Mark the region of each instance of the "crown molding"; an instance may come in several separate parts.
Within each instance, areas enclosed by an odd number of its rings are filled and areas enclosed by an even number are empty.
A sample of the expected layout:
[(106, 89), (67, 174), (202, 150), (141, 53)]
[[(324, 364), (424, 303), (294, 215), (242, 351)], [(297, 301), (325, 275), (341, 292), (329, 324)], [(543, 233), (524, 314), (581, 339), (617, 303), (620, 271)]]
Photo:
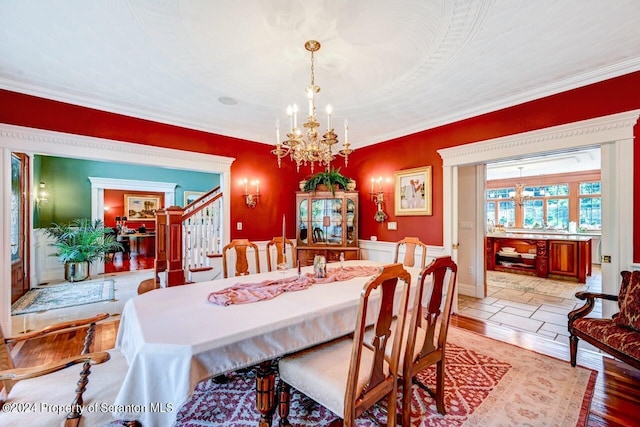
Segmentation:
[(469, 165), (507, 159), (532, 154), (553, 152), (599, 145), (604, 143), (634, 138), (633, 129), (640, 116), (640, 109), (543, 129), (471, 143), (459, 146), (437, 150), (443, 160), (443, 166)]
[(143, 164), (161, 167), (211, 173), (228, 173), (235, 158), (145, 145), (141, 144), (64, 133), (5, 124), (0, 124), (0, 148), (6, 148), (17, 151), (74, 158), (135, 164)]

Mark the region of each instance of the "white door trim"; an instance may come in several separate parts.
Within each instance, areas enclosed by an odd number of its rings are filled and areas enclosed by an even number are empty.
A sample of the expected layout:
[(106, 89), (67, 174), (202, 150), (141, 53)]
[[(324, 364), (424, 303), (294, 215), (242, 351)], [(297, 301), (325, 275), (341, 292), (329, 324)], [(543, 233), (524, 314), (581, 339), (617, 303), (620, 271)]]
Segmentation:
[[(230, 168), (235, 158), (179, 150), (146, 145), (64, 133), (5, 124), (0, 124), (0, 193), (4, 208), (0, 210), (0, 242), (10, 242), (10, 212), (9, 208), (11, 200), (10, 155), (11, 151), (22, 152), (32, 155), (38, 154), (81, 159), (153, 166), (209, 173), (217, 173), (221, 175), (220, 185), (224, 194), (230, 194)], [(0, 323), (5, 331), (11, 331), (11, 320), (10, 311), (11, 301), (10, 252), (7, 245), (0, 245)], [(223, 197), (223, 235), (228, 239), (230, 235), (230, 197)], [(31, 260), (33, 264), (35, 250), (32, 246)]]
[[(574, 149), (599, 146), (602, 148), (603, 224), (602, 253), (612, 256), (612, 263), (602, 265), (603, 292), (616, 294), (619, 284), (619, 271), (632, 269), (633, 255), (633, 179), (633, 152), (634, 128), (640, 115), (640, 109), (626, 112), (473, 143), (455, 147), (438, 150), (443, 160), (444, 205), (443, 210), (443, 240), (446, 248), (450, 248), (459, 225), (450, 219), (457, 218), (457, 198), (452, 197), (454, 191), (446, 186), (454, 182), (457, 166), (479, 165), (498, 160), (515, 159), (539, 153), (563, 152)], [(476, 294), (484, 285), (484, 276), (479, 274), (476, 277)], [(484, 241), (484, 223), (476, 227), (478, 241)], [(611, 315), (616, 309), (612, 303), (603, 308), (603, 316)], [(479, 209), (483, 210), (484, 197), (478, 200)], [(479, 251), (476, 256), (483, 256), (483, 252)]]

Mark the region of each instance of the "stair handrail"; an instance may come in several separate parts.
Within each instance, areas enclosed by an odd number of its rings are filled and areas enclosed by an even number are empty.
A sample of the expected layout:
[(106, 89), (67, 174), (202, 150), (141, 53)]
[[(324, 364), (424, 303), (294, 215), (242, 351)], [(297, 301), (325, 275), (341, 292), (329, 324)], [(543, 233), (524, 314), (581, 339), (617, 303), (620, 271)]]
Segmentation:
[[(208, 192), (199, 197), (184, 208), (183, 221), (189, 218), (205, 208), (211, 203), (222, 197), (222, 193), (219, 185)], [(206, 200), (208, 197), (217, 192), (219, 192), (212, 199)]]
[[(191, 269), (187, 250), (185, 246), (188, 241), (185, 235), (186, 231), (185, 224), (191, 218), (211, 206), (223, 196), (219, 185), (196, 199), (183, 208), (178, 206), (173, 206), (166, 209), (159, 209), (156, 215), (156, 230), (159, 240), (163, 238), (164, 242), (158, 242), (156, 246), (156, 281), (159, 286), (173, 286), (185, 284), (188, 279), (184, 272)], [(161, 284), (161, 272), (165, 272), (164, 283)], [(198, 258), (204, 258), (205, 253), (201, 251)], [(205, 217), (210, 214), (204, 213)]]

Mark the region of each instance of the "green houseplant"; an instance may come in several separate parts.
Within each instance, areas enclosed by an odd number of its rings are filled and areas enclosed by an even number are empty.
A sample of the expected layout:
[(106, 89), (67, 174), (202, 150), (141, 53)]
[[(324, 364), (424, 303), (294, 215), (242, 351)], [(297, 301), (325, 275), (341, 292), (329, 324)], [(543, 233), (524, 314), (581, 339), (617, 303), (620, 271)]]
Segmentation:
[(44, 230), (45, 234), (55, 240), (51, 245), (55, 247), (58, 260), (65, 265), (65, 280), (72, 282), (86, 280), (90, 275), (89, 267), (92, 262), (99, 260), (103, 260), (106, 253), (110, 251), (123, 250), (122, 245), (116, 241), (115, 235), (106, 233), (110, 230), (105, 228), (102, 220), (77, 219), (68, 224), (53, 224)]
[(339, 188), (346, 189), (352, 179), (345, 176), (340, 173), (340, 168), (336, 169), (330, 168), (332, 169), (327, 168), (326, 170), (315, 174), (308, 178), (304, 186), (304, 191), (311, 192), (309, 191), (323, 190), (322, 186), (327, 186), (326, 190), (335, 194), (336, 187)]

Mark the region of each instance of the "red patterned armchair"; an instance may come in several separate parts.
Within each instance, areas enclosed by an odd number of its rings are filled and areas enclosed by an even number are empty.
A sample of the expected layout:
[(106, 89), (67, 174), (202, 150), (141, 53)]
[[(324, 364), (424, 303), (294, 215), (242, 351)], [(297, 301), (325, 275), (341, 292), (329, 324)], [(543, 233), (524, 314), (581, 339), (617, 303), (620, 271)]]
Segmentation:
[[(570, 334), (570, 349), (571, 365), (575, 367), (578, 347), (578, 339), (580, 338), (616, 358), (640, 370), (640, 271), (621, 271), (622, 281), (618, 295), (613, 295), (583, 292), (576, 293), (576, 297), (586, 301), (585, 305), (569, 313), (568, 327)], [(596, 298), (606, 300), (618, 302), (619, 312), (613, 315), (611, 319), (584, 317), (591, 312), (594, 307)]]

